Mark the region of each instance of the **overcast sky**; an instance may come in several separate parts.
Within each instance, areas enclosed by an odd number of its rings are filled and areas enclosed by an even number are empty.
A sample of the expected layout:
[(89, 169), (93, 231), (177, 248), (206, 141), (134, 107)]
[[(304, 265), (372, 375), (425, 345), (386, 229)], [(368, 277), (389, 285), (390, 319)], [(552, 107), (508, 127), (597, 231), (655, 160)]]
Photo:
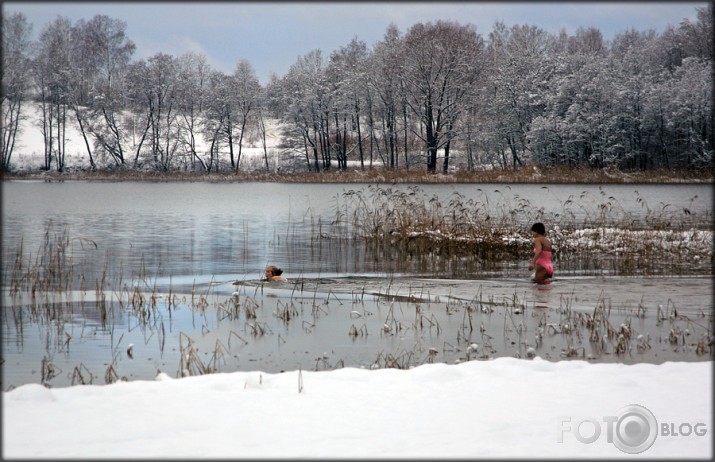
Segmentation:
[(303, 55), (314, 49), (321, 49), (325, 57), (356, 37), (372, 45), (382, 38), (387, 27), (392, 21), (404, 33), (415, 23), (441, 19), (457, 21), (462, 24), (472, 23), (486, 39), (495, 21), (501, 20), (508, 26), (519, 24), (535, 25), (555, 34), (563, 28), (571, 34), (580, 27), (597, 27), (608, 41), (616, 34), (632, 28), (641, 31), (652, 29), (660, 33), (669, 25), (678, 25), (683, 18), (696, 19), (696, 8), (708, 6), (706, 2), (470, 2), (273, 2), (3, 2), (3, 14), (22, 12), (34, 26), (35, 35), (59, 15), (74, 21), (82, 18), (88, 20), (99, 13), (127, 22), (127, 35), (137, 46), (134, 58), (147, 58), (160, 51), (177, 56), (189, 51), (204, 52), (213, 68), (230, 73), (238, 61), (244, 59), (251, 63), (262, 83), (266, 83), (272, 71), (282, 77), (299, 55)]

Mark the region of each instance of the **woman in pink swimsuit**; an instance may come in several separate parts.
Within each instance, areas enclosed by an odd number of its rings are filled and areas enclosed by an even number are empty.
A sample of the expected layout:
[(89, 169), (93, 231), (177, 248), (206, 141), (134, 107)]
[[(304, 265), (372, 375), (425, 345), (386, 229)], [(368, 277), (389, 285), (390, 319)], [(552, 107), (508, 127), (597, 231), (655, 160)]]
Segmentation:
[(541, 284), (545, 282), (547, 278), (551, 278), (553, 274), (552, 254), (553, 250), (551, 243), (545, 236), (545, 226), (541, 223), (535, 223), (531, 228), (534, 238), (534, 257), (529, 266), (529, 270), (535, 269), (534, 281)]

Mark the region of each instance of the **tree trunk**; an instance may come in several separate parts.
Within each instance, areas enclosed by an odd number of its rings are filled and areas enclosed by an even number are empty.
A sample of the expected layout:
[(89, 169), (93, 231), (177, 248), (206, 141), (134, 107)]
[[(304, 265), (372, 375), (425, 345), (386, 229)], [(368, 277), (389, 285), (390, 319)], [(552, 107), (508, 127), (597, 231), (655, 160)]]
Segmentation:
[(231, 166), (232, 170), (237, 171), (237, 168), (234, 155), (233, 143), (232, 128), (232, 124), (230, 118), (230, 114), (228, 117), (227, 115), (226, 134), (227, 136), (229, 149)]
[(405, 103), (403, 106), (403, 122), (404, 128), (403, 126), (404, 134), (403, 136), (404, 140), (404, 146), (405, 166), (406, 170), (409, 170), (408, 146), (408, 123), (407, 110), (407, 106)]
[(356, 98), (355, 103), (355, 111), (356, 125), (358, 141), (358, 151), (361, 169), (364, 169), (364, 157), (362, 141), (360, 121), (360, 109), (358, 100)]
[(239, 135), (238, 148), (238, 152), (236, 165), (235, 172), (238, 172), (239, 169), (242, 152), (242, 142), (244, 135), (245, 126), (245, 122), (244, 122), (241, 128), (241, 134)]
[(512, 160), (514, 169), (518, 163), (520, 166), (523, 165), (521, 160), (519, 157), (514, 144), (513, 140), (510, 136), (508, 139), (508, 144), (512, 154)]
[(56, 167), (58, 172), (62, 172), (64, 169), (64, 150), (63, 123), (64, 119), (59, 101), (57, 101), (56, 106), (56, 118), (57, 140), (57, 144)]
[(2, 129), (3, 136), (2, 155), (2, 169), (5, 171), (9, 171), (11, 156), (13, 152), (16, 138), (19, 127), (19, 123), (21, 115), (21, 100), (14, 102), (8, 101), (9, 108), (5, 116), (9, 115), (10, 119), (9, 120), (5, 120)]
[(316, 172), (320, 172), (319, 155), (318, 150), (317, 143), (320, 138), (317, 127), (314, 127), (314, 129), (315, 141), (309, 139), (310, 142), (313, 150)]
[(448, 141), (445, 146), (444, 151), (443, 170), (442, 168), (443, 173), (447, 173), (448, 171), (449, 165), (450, 145), (451, 141)]
[(96, 165), (93, 159), (92, 153), (86, 134), (82, 121), (81, 117), (80, 117), (78, 108), (75, 107), (74, 111), (79, 125), (81, 134), (84, 140), (86, 148), (88, 153), (90, 164), (92, 171), (96, 171)]
[(303, 139), (307, 165), (308, 167), (308, 172), (312, 171), (311, 170), (310, 159), (310, 154), (309, 152), (307, 139), (308, 137), (307, 130), (303, 131), (304, 130), (301, 130), (301, 134)]
[(152, 118), (151, 114), (147, 114), (147, 122), (146, 126), (143, 131), (142, 136), (138, 144), (136, 149), (135, 158), (133, 163), (133, 167), (136, 168), (138, 164), (138, 161), (143, 143), (145, 141), (150, 128), (151, 128)]
[(451, 140), (451, 135), (453, 126), (453, 122), (450, 120), (447, 125), (447, 131), (449, 135), (448, 141), (446, 142), (444, 150), (443, 173), (447, 173), (449, 166), (449, 160)]
[(436, 173), (437, 151), (437, 141), (433, 129), (433, 116), (430, 103), (425, 104), (425, 124), (427, 148), (427, 171), (431, 173)]

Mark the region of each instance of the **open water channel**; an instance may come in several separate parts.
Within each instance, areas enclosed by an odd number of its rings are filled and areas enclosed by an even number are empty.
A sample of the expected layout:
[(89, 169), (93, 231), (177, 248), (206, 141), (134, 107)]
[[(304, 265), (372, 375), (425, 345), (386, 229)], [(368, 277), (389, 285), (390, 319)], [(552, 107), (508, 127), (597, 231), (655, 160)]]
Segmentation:
[[(455, 362), (507, 356), (631, 363), (712, 360), (713, 320), (712, 252), (679, 269), (677, 273), (618, 275), (601, 266), (558, 265), (552, 284), (538, 285), (530, 282), (528, 247), (523, 257), (484, 262), (477, 257), (397, 254), (376, 249), (352, 237), (346, 193), (356, 191), (369, 200), (375, 186), (336, 184), (85, 182), (14, 181), (2, 183), (2, 388), (6, 389), (26, 383), (42, 383), (52, 386), (155, 378), (158, 370), (174, 376), (242, 370), (270, 372), (358, 367), (410, 367), (427, 362)], [(566, 218), (586, 226), (608, 208), (617, 223), (663, 216), (674, 210), (679, 228), (712, 231), (712, 189), (710, 185), (488, 185), (388, 186), (446, 204), (453, 198), (500, 213), (523, 214), (524, 238), (529, 239), (530, 210), (537, 210), (546, 224)], [(63, 289), (13, 290), (12, 275), (31, 278), (33, 265), (41, 267), (55, 235), (65, 235), (62, 269), (71, 269), (71, 283)], [(288, 282), (269, 283), (259, 280), (267, 263), (282, 266)], [(26, 263), (18, 269), (17, 256)]]

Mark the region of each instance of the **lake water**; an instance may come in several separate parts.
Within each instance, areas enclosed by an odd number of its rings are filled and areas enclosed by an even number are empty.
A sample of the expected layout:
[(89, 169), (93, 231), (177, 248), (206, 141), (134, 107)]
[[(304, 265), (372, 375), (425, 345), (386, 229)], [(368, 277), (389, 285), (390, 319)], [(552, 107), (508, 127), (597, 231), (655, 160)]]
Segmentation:
[[(529, 282), (528, 257), (487, 262), (463, 256), (391, 254), (389, 243), (379, 249), (350, 238), (346, 192), (357, 191), (368, 199), (376, 188), (361, 185), (242, 183), (116, 183), (19, 181), (2, 183), (3, 317), (3, 390), (26, 382), (62, 386), (83, 382), (104, 383), (109, 369), (129, 379), (153, 379), (158, 369), (175, 376), (203, 371), (322, 369), (338, 367), (408, 367), (431, 361), (451, 362), (510, 355), (626, 362), (712, 359), (712, 280), (701, 266), (677, 275), (616, 277), (597, 267), (559, 266), (553, 283), (542, 287)], [(453, 198), (497, 212), (516, 210), (527, 231), (534, 211), (539, 209), (547, 224), (564, 218), (588, 225), (607, 205), (616, 220), (661, 217), (675, 210), (681, 228), (712, 229), (712, 187), (708, 185), (489, 185), (455, 185), (385, 186), (448, 203)], [(73, 288), (65, 293), (9, 294), (7, 285), (13, 258), (22, 242), (23, 257), (36, 258), (47, 231), (68, 233), (74, 276)], [(258, 281), (266, 264), (277, 264), (285, 269), (288, 283), (268, 284)], [(599, 308), (608, 309), (607, 321), (594, 322)], [(624, 324), (627, 329), (626, 343), (618, 343)], [(94, 289), (104, 273), (102, 290)]]
[[(394, 262), (377, 258), (355, 243), (348, 245), (326, 241), (315, 243), (320, 234), (340, 234), (330, 226), (347, 202), (343, 195), (346, 191), (358, 190), (369, 196), (368, 186), (331, 184), (213, 183), (97, 183), (81, 182), (51, 183), (22, 181), (2, 183), (3, 251), (13, 252), (22, 238), (25, 250), (36, 251), (50, 224), (57, 231), (67, 228), (71, 237), (80, 237), (96, 242), (97, 248), (86, 249), (75, 242), (72, 248), (98, 264), (91, 272), (102, 271), (108, 254), (111, 259), (110, 268), (129, 273), (141, 267), (160, 274), (179, 276), (191, 275), (246, 274), (260, 276), (266, 264), (278, 264), (289, 274), (332, 272), (346, 274), (396, 271)], [(567, 207), (577, 221), (598, 214), (600, 203), (617, 202), (626, 212), (641, 216), (646, 212), (645, 206), (657, 212), (667, 204), (673, 210), (689, 209), (696, 225), (712, 222), (712, 187), (708, 185), (623, 185), (591, 186), (554, 185), (546, 189), (538, 185), (419, 185), (427, 199), (437, 195), (444, 204), (456, 193), (496, 210), (511, 210), (527, 204), (531, 210), (543, 208), (546, 214), (559, 214), (570, 197), (574, 202)], [(507, 270), (512, 262), (496, 262), (495, 275)], [(423, 263), (417, 260), (409, 272), (418, 272)], [(531, 222), (525, 222), (523, 235), (528, 237)], [(397, 186), (393, 189), (409, 190), (409, 186)]]

